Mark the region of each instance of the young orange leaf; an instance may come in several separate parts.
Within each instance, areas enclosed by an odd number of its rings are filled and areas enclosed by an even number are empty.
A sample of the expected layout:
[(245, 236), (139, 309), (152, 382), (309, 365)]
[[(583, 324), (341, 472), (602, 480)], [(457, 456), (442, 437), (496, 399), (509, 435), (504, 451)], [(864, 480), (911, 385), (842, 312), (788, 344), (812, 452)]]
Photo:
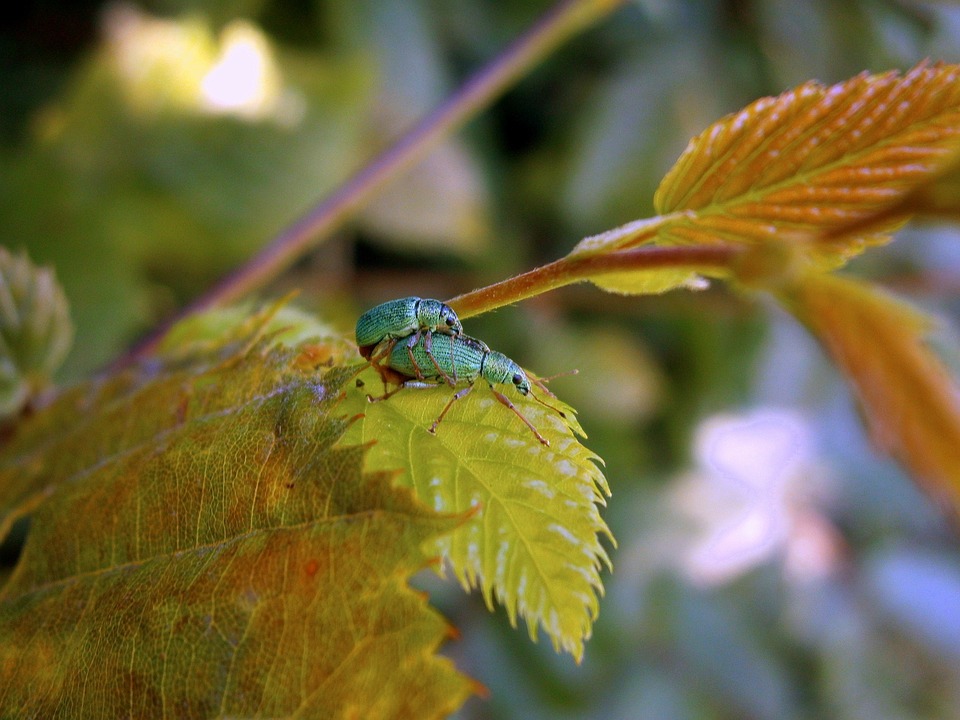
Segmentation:
[(879, 447), (897, 457), (936, 499), (951, 503), (955, 512), (960, 512), (960, 389), (922, 339), (931, 322), (915, 310), (859, 282), (833, 276), (810, 273), (780, 295), (780, 301), (811, 330), (854, 386), (872, 435)]
[(870, 228), (902, 218), (914, 216), (930, 219), (941, 219), (956, 222), (960, 219), (960, 140), (953, 147), (951, 152), (937, 170), (907, 193), (891, 204), (877, 208), (875, 214), (868, 214), (848, 224), (832, 228), (816, 237), (815, 242), (828, 245), (845, 242), (849, 238), (863, 235), (870, 232)]
[[(918, 66), (906, 74), (862, 75), (828, 88), (809, 82), (778, 97), (758, 100), (739, 113), (725, 118), (694, 139), (661, 184), (654, 199), (660, 213), (695, 210), (697, 219), (672, 226), (659, 240), (698, 241), (709, 238), (732, 242), (761, 241), (785, 232), (813, 234), (869, 214), (900, 197), (935, 171), (960, 137), (960, 66)], [(822, 258), (834, 263), (862, 249), (862, 243), (852, 243), (835, 257)], [(870, 241), (883, 239), (875, 234)]]
[(204, 341), (201, 355), (178, 357), (173, 365), (155, 360), (129, 372), (75, 389), (18, 427), (16, 435), (0, 453), (0, 537), (19, 514), (32, 513), (28, 538), (16, 569), (0, 590), (0, 716), (177, 717), (440, 717), (457, 708), (473, 688), (435, 649), (447, 634), (446, 624), (405, 581), (429, 561), (420, 547), (462, 522), (427, 509), (406, 489), (393, 487), (391, 473), (362, 473), (362, 448), (333, 448), (349, 423), (340, 412), (340, 390), (349, 372), (316, 366), (338, 348), (311, 342), (292, 349), (275, 346), (252, 329), (216, 346)]
[[(761, 243), (782, 237), (812, 238), (870, 216), (895, 203), (936, 172), (960, 141), (960, 65), (919, 65), (903, 76), (893, 72), (877, 75), (864, 74), (828, 88), (811, 81), (777, 97), (764, 98), (719, 121), (694, 138), (662, 182), (654, 198), (659, 217), (633, 223), (583, 240), (570, 255), (594, 254), (651, 243), (670, 244)], [(836, 267), (868, 245), (882, 242), (904, 219), (899, 215), (871, 225), (867, 234), (845, 236), (842, 242), (808, 244), (806, 254), (821, 268)], [(642, 292), (671, 286), (671, 277), (655, 283), (655, 273), (643, 273), (634, 291), (627, 278), (597, 278), (598, 285), (614, 290)]]
[(955, 161), (943, 173), (928, 184), (922, 186), (904, 200), (901, 209), (905, 212), (926, 217), (945, 219), (955, 223), (960, 221), (960, 162)]

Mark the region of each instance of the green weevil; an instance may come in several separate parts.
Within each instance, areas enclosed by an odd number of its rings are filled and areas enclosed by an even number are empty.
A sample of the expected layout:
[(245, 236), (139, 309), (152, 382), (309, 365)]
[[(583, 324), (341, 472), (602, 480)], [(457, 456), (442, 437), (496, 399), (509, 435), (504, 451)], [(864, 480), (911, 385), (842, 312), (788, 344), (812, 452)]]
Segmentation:
[[(383, 303), (365, 312), (357, 321), (355, 333), (360, 354), (378, 369), (384, 357), (388, 357), (397, 346), (405, 348), (413, 370), (411, 375), (421, 380), (425, 378), (422, 365), (415, 360), (412, 348), (424, 337), (425, 345), (420, 360), (433, 367), (445, 381), (452, 385), (456, 383), (456, 375), (450, 377), (436, 360), (432, 351), (433, 335), (454, 336), (461, 334), (463, 330), (461, 323), (455, 312), (447, 305), (438, 300), (412, 296)], [(452, 361), (445, 364), (455, 370), (455, 365)]]
[[(423, 337), (411, 347), (398, 344), (390, 351), (381, 376), (385, 382), (396, 383), (398, 387), (378, 398), (367, 396), (371, 402), (385, 400), (404, 388), (426, 386), (425, 380), (438, 382), (451, 376), (456, 377), (459, 383), (468, 383), (466, 387), (455, 393), (429, 429), (433, 434), (453, 403), (470, 393), (479, 377), (485, 379), (495, 398), (519, 417), (541, 443), (548, 446), (549, 442), (506, 396), (493, 386), (498, 384), (513, 385), (521, 395), (529, 396), (564, 417), (562, 412), (539, 399), (531, 390), (531, 383), (523, 369), (515, 362), (501, 353), (492, 350), (483, 342), (463, 334), (433, 336), (433, 347), (436, 354), (430, 357)], [(421, 378), (417, 372), (429, 367), (430, 359), (440, 366), (437, 373), (423, 373)], [(541, 389), (549, 393), (543, 386), (538, 383)]]

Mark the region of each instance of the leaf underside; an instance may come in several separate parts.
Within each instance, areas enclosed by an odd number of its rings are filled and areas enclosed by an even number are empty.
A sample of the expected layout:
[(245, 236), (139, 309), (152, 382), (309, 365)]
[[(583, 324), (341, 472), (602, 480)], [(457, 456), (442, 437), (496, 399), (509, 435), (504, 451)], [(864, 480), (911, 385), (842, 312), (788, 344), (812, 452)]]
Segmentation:
[(369, 404), (365, 394), (382, 386), (370, 369), (360, 376), (363, 389), (348, 389), (343, 408), (363, 415), (345, 434), (344, 443), (373, 442), (367, 457), (367, 469), (410, 468), (397, 481), (413, 488), (422, 501), (441, 513), (477, 513), (466, 526), (433, 542), (438, 555), (443, 556), (464, 588), (479, 587), (489, 607), (496, 601), (505, 607), (512, 624), (524, 617), (532, 638), (536, 638), (538, 624), (550, 635), (555, 648), (563, 648), (579, 660), (597, 613), (601, 566), (610, 563), (599, 536), (612, 537), (598, 510), (609, 490), (596, 458), (575, 436), (581, 432), (572, 409), (552, 397), (547, 400), (565, 413), (567, 419), (508, 388), (503, 391), (550, 442), (549, 448), (540, 444), (522, 421), (496, 400), (482, 379), (471, 393), (455, 403), (433, 434), (428, 430), (455, 391), (447, 386), (405, 389), (385, 401)]
[(830, 275), (812, 274), (780, 294), (780, 300), (811, 330), (847, 377), (855, 389), (874, 440), (880, 448), (896, 457), (920, 480), (931, 495), (960, 513), (960, 389), (923, 339), (932, 322), (916, 310), (860, 282)]
[(346, 373), (315, 366), (331, 349), (314, 343), (283, 350), (253, 335), (221, 346), (219, 356), (168, 367), (157, 364), (75, 389), (25, 423), (0, 455), (0, 537), (18, 515), (32, 513), (29, 534), (18, 565), (0, 592), (0, 715), (23, 717), (442, 717), (460, 705), (473, 686), (434, 651), (448, 633), (446, 624), (405, 581), (428, 562), (420, 546), (462, 521), (430, 512), (405, 489), (394, 487), (389, 473), (362, 473), (362, 448), (333, 447), (346, 427), (338, 396)]

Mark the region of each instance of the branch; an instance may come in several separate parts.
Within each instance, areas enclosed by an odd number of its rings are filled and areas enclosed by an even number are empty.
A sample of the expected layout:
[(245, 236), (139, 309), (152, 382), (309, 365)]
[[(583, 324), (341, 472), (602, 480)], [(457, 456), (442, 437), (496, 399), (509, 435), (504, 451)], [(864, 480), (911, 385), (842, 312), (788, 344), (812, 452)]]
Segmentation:
[(171, 326), (185, 317), (210, 307), (234, 302), (278, 276), (342, 225), (379, 190), (421, 159), (440, 142), (489, 105), (561, 44), (618, 7), (624, 0), (563, 0), (509, 47), (488, 66), (477, 73), (456, 93), (432, 112), (391, 147), (278, 235), (260, 253), (157, 328), (147, 337), (114, 363), (113, 368), (118, 369), (153, 352)]

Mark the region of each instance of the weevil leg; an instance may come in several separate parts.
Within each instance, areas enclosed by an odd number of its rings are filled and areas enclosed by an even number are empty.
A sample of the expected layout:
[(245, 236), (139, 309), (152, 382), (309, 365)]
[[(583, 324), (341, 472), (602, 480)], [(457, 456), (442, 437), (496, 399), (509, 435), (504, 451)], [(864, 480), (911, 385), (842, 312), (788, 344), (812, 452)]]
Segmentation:
[(451, 365), (454, 374), (452, 379), (439, 365), (432, 351), (432, 333), (428, 330), (424, 335), (424, 348), (439, 376), (443, 378), (446, 383), (452, 387), (456, 386), (456, 367), (453, 361), (453, 347), (451, 343)]
[(372, 365), (379, 365), (384, 358), (388, 356), (397, 342), (396, 338), (391, 338), (382, 341), (375, 347), (370, 356), (369, 361)]
[(372, 353), (370, 353), (370, 364), (375, 368), (383, 365), (383, 359), (390, 356), (390, 352), (397, 343), (396, 338), (391, 338), (387, 340), (381, 340), (379, 344), (374, 348)]
[(388, 399), (406, 387), (406, 383), (401, 383), (394, 389), (390, 391), (386, 392), (381, 396), (377, 397), (373, 397), (372, 395), (367, 395), (368, 402), (373, 403), (382, 401)]
[(374, 348), (369, 357), (368, 362), (371, 367), (378, 373), (384, 385), (385, 393), (388, 382), (392, 380), (393, 373), (389, 367), (383, 364), (384, 358), (388, 357), (393, 348), (398, 341), (392, 338), (383, 340)]
[(471, 392), (473, 388), (473, 384), (470, 384), (453, 395), (429, 429), (430, 433), (435, 433), (438, 426), (454, 403)]
[(498, 401), (509, 409), (521, 419), (526, 426), (530, 429), (541, 444), (549, 446), (549, 441), (542, 436), (535, 427), (515, 406), (507, 397), (498, 391), (490, 384), (490, 389)]
[(368, 361), (365, 362), (358, 364), (354, 373), (348, 377), (345, 383), (356, 378), (359, 383), (360, 381), (358, 376), (372, 364)]
[[(408, 356), (416, 375), (417, 380), (422, 381), (425, 379), (413, 353), (413, 348), (422, 335), (422, 331), (418, 331), (410, 336), (405, 344)], [(425, 349), (429, 357), (433, 360), (429, 345), (429, 341), (425, 340)], [(428, 338), (431, 336), (427, 333), (425, 337)]]
[(458, 380), (457, 375), (457, 369), (455, 360), (455, 356), (454, 347), (455, 343), (451, 342), (450, 345), (450, 356), (451, 366), (453, 370), (453, 385), (457, 385), (456, 384)]
[[(535, 394), (531, 391), (529, 394), (535, 401), (551, 410), (556, 413), (561, 417), (565, 419), (567, 418), (566, 414), (558, 408), (548, 403), (541, 399)], [(558, 399), (554, 394), (547, 391), (547, 394), (556, 399)]]

